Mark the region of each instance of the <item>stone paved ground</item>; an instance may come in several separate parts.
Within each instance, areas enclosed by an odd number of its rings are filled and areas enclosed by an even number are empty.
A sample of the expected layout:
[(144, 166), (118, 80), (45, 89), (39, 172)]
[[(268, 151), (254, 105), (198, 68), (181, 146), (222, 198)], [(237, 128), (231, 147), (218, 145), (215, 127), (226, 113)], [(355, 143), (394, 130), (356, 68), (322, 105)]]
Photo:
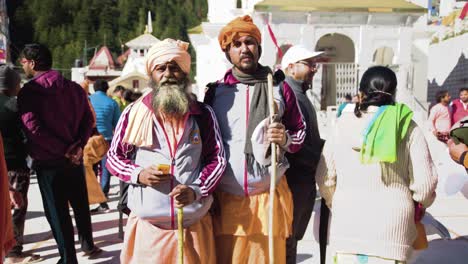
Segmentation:
[[(440, 239), (438, 234), (428, 234), (431, 240), (429, 249), (419, 255), (413, 263), (422, 264), (446, 264), (468, 264), (468, 200), (463, 194), (458, 194), (452, 197), (439, 197), (434, 205), (427, 211), (448, 228), (453, 239), (449, 240)], [(39, 254), (46, 259), (41, 263), (56, 263), (58, 259), (58, 251), (48, 224), (44, 215), (37, 180), (33, 177), (30, 190), (28, 219), (26, 223), (25, 250)], [(117, 204), (117, 197), (116, 193), (118, 189), (117, 180), (113, 178), (111, 191), (110, 204), (113, 212), (106, 214), (92, 215), (94, 236), (97, 245), (106, 250), (99, 258), (92, 260), (83, 257), (77, 243), (79, 263), (119, 263), (119, 254), (122, 244), (122, 240), (118, 238), (118, 214), (115, 209)], [(319, 263), (319, 252), (313, 231), (315, 214), (320, 207), (316, 205), (315, 210), (305, 236), (298, 246), (298, 263), (309, 264)], [(464, 192), (468, 197), (468, 186)]]

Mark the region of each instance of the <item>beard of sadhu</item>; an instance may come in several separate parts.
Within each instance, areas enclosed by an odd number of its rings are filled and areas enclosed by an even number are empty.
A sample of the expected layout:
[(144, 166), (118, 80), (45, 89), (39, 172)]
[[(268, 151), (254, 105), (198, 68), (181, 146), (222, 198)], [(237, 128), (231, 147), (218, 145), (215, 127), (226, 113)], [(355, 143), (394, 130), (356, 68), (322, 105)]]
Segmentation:
[(223, 146), (217, 122), (209, 107), (197, 101), (191, 93), (191, 87), (189, 78), (191, 59), (187, 50), (189, 44), (179, 40), (166, 39), (155, 44), (147, 52), (145, 65), (151, 91), (129, 106), (123, 113), (117, 126), (115, 134), (121, 137), (114, 137), (108, 156), (108, 163), (112, 173), (130, 184), (128, 194), (129, 207), (132, 211), (128, 217), (124, 240), (120, 258), (120, 263), (174, 263), (183, 258), (185, 263), (216, 263), (215, 248), (211, 215), (208, 211), (214, 199), (211, 195), (220, 179), (226, 165)]
[(178, 80), (174, 78), (169, 78), (163, 77), (159, 84), (155, 84), (154, 82), (151, 84), (154, 91), (153, 94), (152, 104), (153, 110), (159, 117), (163, 116), (168, 119), (174, 119), (181, 120), (189, 110), (189, 106), (191, 102), (191, 97), (189, 93), (186, 88), (187, 86), (185, 81), (182, 83), (178, 82)]

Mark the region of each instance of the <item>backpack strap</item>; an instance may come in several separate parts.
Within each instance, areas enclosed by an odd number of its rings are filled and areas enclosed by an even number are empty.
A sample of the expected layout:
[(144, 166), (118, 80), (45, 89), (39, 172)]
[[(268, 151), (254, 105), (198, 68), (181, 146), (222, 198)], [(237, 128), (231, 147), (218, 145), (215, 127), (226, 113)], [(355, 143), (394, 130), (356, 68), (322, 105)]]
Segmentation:
[[(204, 120), (203, 121), (204, 113), (209, 110), (206, 109), (206, 104), (201, 102), (198, 102), (200, 109), (202, 109), (202, 114), (197, 115), (193, 115), (193, 117), (198, 126), (200, 133), (200, 137), (202, 141), (202, 154), (203, 152), (203, 142), (205, 142), (207, 134), (207, 132), (205, 126), (202, 125)], [(204, 158), (202, 155), (201, 160), (203, 164), (204, 162)]]
[(212, 106), (214, 102), (216, 91), (217, 86), (218, 88), (219, 83), (217, 82), (212, 82), (207, 84), (205, 90), (204, 103), (210, 106)]
[[(200, 130), (200, 134), (202, 138), (203, 141), (204, 135), (203, 126), (201, 125), (202, 123), (202, 114), (198, 115), (193, 115), (194, 118)], [(198, 102), (199, 106), (202, 110), (202, 112), (205, 111), (204, 108), (204, 103)]]

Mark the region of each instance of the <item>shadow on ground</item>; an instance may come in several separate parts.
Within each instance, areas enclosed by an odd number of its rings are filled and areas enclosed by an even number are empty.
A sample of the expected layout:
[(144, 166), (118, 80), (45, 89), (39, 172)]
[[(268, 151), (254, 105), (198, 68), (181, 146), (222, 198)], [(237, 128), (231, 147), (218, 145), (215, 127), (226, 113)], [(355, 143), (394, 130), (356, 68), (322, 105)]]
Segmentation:
[(468, 259), (468, 239), (465, 237), (461, 237), (456, 239), (439, 239), (433, 240), (429, 242), (429, 247), (425, 250), (421, 252), (416, 252), (414, 257), (408, 264), (440, 264), (444, 263), (451, 264), (466, 264)]
[(298, 254), (296, 258), (296, 263), (301, 263), (307, 260), (308, 259), (312, 258), (314, 256), (311, 254)]
[[(59, 257), (57, 246), (53, 240), (53, 244), (48, 243), (44, 245), (29, 251), (24, 251), (27, 253), (40, 254), (44, 261)], [(119, 263), (120, 250), (116, 250), (108, 251), (103, 249), (103, 252), (97, 256), (89, 259), (94, 261), (94, 263)], [(96, 246), (103, 248), (110, 245), (116, 244), (121, 242), (116, 233), (106, 235), (102, 236), (94, 237), (94, 239)], [(77, 241), (75, 241), (75, 246), (77, 254), (78, 260), (80, 263), (89, 258), (83, 256), (83, 252), (80, 248), (80, 243)], [(99, 262), (95, 262), (96, 259)]]
[(26, 215), (26, 219), (28, 220), (41, 217), (44, 217), (45, 215), (43, 211), (27, 211)]

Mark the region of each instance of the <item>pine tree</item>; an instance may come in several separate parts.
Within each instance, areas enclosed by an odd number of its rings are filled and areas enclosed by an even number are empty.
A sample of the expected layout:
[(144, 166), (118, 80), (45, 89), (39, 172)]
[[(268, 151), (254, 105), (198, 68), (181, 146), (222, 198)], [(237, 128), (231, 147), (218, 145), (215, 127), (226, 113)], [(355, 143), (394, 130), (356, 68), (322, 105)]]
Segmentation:
[[(199, 24), (206, 18), (208, 6), (207, 0), (26, 0), (7, 1), (10, 23), (10, 31), (13, 60), (17, 58), (21, 49), (26, 43), (39, 42), (48, 46), (53, 53), (54, 67), (68, 69), (73, 65), (75, 59), (82, 57), (85, 40), (88, 47), (104, 45), (104, 35), (105, 41), (112, 53), (118, 56), (121, 52), (122, 44), (142, 34), (147, 23), (147, 12), (152, 11), (153, 34), (160, 39), (171, 38), (189, 41), (187, 30)], [(194, 51), (190, 49), (193, 57)]]

